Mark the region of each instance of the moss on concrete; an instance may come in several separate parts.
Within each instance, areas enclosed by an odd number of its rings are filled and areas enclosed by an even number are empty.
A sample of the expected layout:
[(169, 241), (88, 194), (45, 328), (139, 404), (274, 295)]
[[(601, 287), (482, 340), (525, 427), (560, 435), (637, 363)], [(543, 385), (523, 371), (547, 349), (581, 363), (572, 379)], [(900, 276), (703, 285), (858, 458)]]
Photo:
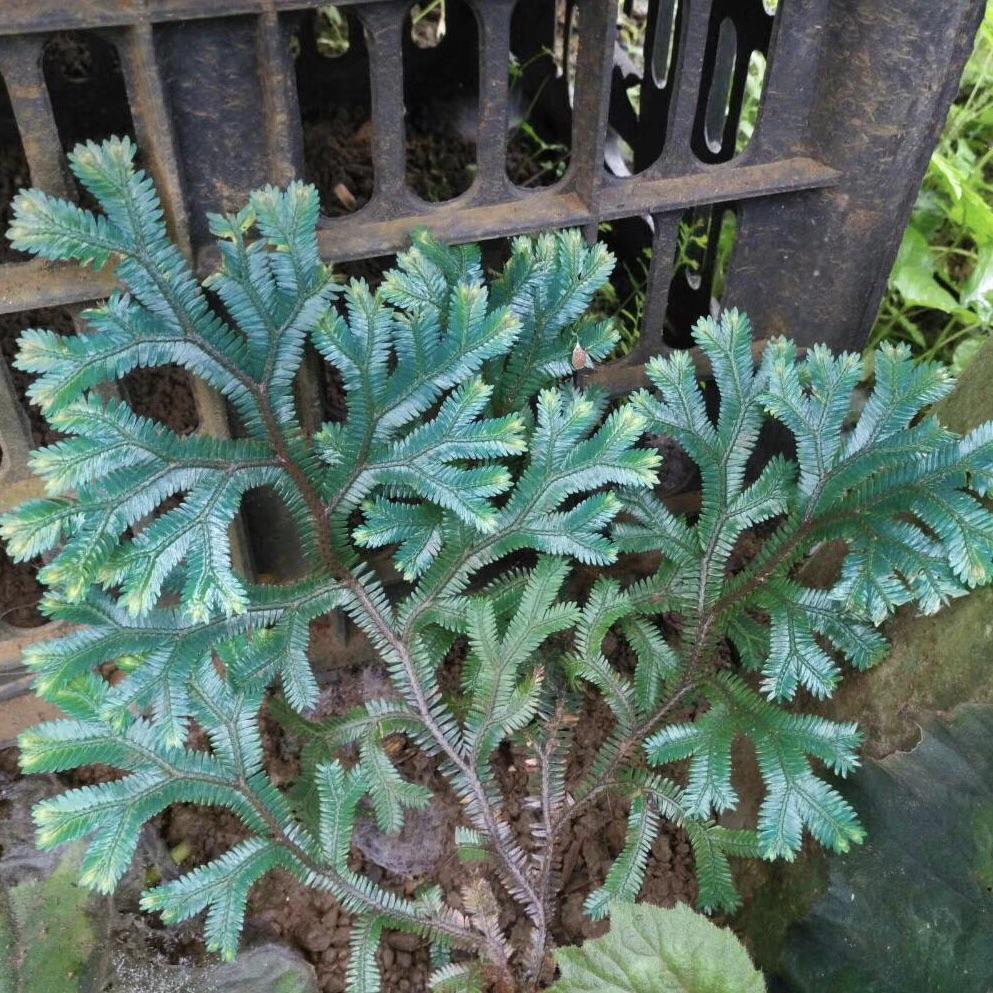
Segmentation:
[(98, 946), (99, 937), (90, 904), (95, 899), (78, 885), (82, 848), (75, 846), (67, 851), (50, 877), (30, 879), (11, 887), (6, 893), (8, 938), (5, 957), (7, 973), (15, 979), (18, 993), (74, 993), (85, 988), (84, 981), (92, 971), (91, 963)]
[(15, 986), (16, 977), (14, 973), (15, 937), (13, 920), (5, 891), (0, 886), (0, 993), (17, 993)]

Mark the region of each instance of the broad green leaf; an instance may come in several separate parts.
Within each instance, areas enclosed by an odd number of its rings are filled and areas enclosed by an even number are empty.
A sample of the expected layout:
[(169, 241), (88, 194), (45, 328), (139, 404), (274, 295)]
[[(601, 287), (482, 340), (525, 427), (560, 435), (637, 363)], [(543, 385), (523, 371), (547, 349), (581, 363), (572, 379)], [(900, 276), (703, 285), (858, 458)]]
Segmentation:
[(955, 313), (961, 308), (953, 295), (938, 282), (935, 276), (936, 264), (927, 240), (923, 234), (911, 226), (904, 235), (891, 276), (892, 283), (908, 305), (925, 307), (949, 314)]
[(684, 905), (665, 909), (646, 904), (618, 904), (611, 910), (611, 930), (601, 938), (588, 940), (581, 946), (556, 949), (555, 954), (562, 978), (551, 986), (549, 993), (764, 993), (766, 986), (761, 974), (751, 963), (741, 941), (728, 929), (722, 929)]

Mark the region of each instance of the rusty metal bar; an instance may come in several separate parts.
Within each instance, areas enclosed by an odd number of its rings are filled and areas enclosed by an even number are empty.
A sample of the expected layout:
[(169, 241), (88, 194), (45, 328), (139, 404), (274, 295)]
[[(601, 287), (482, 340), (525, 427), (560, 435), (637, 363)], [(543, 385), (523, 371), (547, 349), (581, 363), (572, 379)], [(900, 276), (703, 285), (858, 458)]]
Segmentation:
[[(781, 35), (773, 58), (786, 60), (788, 72), (771, 65), (776, 88), (768, 94), (770, 116), (763, 118), (763, 143), (796, 144), (796, 138), (788, 134), (770, 136), (765, 126), (775, 120), (772, 101), (789, 98), (784, 87), (803, 78), (807, 87), (816, 86), (806, 124), (811, 152), (838, 171), (839, 181), (830, 188), (786, 198), (744, 203), (739, 206), (737, 247), (724, 298), (747, 311), (763, 332), (791, 334), (805, 344), (823, 340), (835, 348), (861, 349), (875, 318), (903, 232), (985, 8), (983, 0), (946, 4), (939, 19), (930, 0), (902, 0), (898, 3), (834, 0), (825, 11), (809, 0), (819, 18), (792, 18), (789, 39)], [(816, 49), (825, 51), (815, 81), (804, 75), (803, 60)], [(934, 86), (921, 87), (921, 79), (935, 80)]]
[(807, 24), (826, 24), (834, 0), (805, 0), (804, 4), (782, 3), (776, 13), (769, 45), (761, 108), (754, 133), (748, 147), (738, 158), (739, 163), (756, 158), (767, 158), (778, 150), (794, 146), (798, 137), (807, 134), (810, 114), (819, 94), (822, 69), (829, 54), (818, 33), (807, 31)]
[(0, 264), (0, 313), (13, 313), (107, 297), (117, 285), (112, 267), (107, 267), (99, 272), (73, 265), (53, 264), (38, 260)]
[(408, 190), (406, 182), (406, 143), (404, 102), (402, 33), (407, 4), (390, 2), (358, 7), (358, 13), (365, 30), (369, 56), (371, 94), (372, 154), (374, 173), (372, 198), (369, 207), (370, 212), (378, 216), (388, 217), (407, 210), (414, 197)]
[[(409, 241), (410, 231), (417, 226), (429, 227), (451, 242), (478, 240), (557, 227), (586, 226), (601, 220), (676, 210), (699, 204), (764, 197), (829, 186), (838, 180), (837, 172), (812, 159), (802, 158), (744, 167), (720, 165), (697, 174), (635, 183), (628, 180), (604, 180), (592, 206), (574, 192), (560, 191), (560, 187), (518, 194), (516, 201), (476, 206), (453, 201), (432, 206), (421, 213), (405, 212), (381, 221), (360, 213), (325, 221), (319, 235), (322, 252), (329, 258), (345, 260), (396, 251)], [(204, 265), (212, 257), (209, 248), (202, 257)]]
[(0, 74), (4, 79), (20, 134), (33, 185), (57, 196), (73, 196), (75, 188), (68, 170), (42, 69), (43, 46), (44, 38), (37, 36), (0, 38)]
[[(736, 201), (804, 191), (832, 185), (838, 181), (838, 172), (814, 160), (801, 158), (763, 164), (714, 166), (705, 173), (640, 182), (614, 181), (600, 189), (596, 211), (574, 194), (556, 187), (537, 191), (513, 191), (511, 201), (471, 207), (456, 203), (432, 205), (421, 213), (413, 212), (405, 202), (402, 210), (385, 219), (371, 219), (366, 211), (323, 221), (319, 236), (322, 254), (328, 261), (343, 261), (391, 252), (405, 246), (414, 227), (425, 226), (435, 229), (448, 241), (480, 240), (552, 227), (581, 226), (609, 219), (645, 213), (665, 213), (716, 200)], [(113, 274), (33, 261), (0, 266), (0, 314), (108, 296), (115, 285)], [(216, 250), (206, 245), (198, 254), (198, 272), (208, 274), (216, 262)]]
[(705, 81), (703, 74), (705, 55), (711, 28), (711, 11), (713, 0), (681, 0), (683, 13), (681, 29), (682, 37), (677, 40), (677, 64), (674, 76), (674, 93), (671, 98), (665, 144), (657, 161), (646, 170), (646, 174), (655, 177), (694, 168), (702, 168), (692, 151), (692, 135), (699, 102), (709, 81)]
[(652, 256), (645, 288), (645, 300), (641, 331), (638, 343), (632, 354), (632, 360), (642, 362), (664, 350), (663, 329), (670, 288), (673, 276), (679, 229), (683, 214), (682, 210), (653, 214)]
[(510, 185), (506, 166), (508, 119), (507, 103), (509, 76), (510, 24), (515, 0), (474, 0), (473, 7), (477, 19), (480, 43), (479, 60), (480, 71), (478, 133), (476, 145), (477, 175), (474, 193), (484, 200), (494, 201), (508, 197)]
[(573, 122), (572, 148), (569, 171), (565, 184), (577, 193), (591, 214), (590, 221), (595, 223), (594, 214), (599, 197), (599, 188), (605, 175), (603, 163), (617, 21), (617, 0), (584, 0), (578, 5), (579, 23), (579, 50), (577, 55)]
[(31, 431), (26, 413), (18, 400), (13, 381), (5, 361), (0, 358), (0, 451), (2, 458), (0, 465), (0, 486), (5, 488), (12, 483), (29, 478), (27, 463), (28, 456), (33, 445)]
[(181, 179), (175, 133), (169, 113), (154, 44), (152, 27), (146, 23), (138, 24), (124, 32), (117, 42), (117, 46), (130, 104), (132, 119), (143, 158), (159, 190), (164, 212), (174, 239), (187, 256), (191, 256), (190, 228)]
[(262, 89), (262, 107), (269, 173), (269, 181), (277, 185), (285, 185), (303, 174), (303, 141), (299, 110), (296, 100), (296, 84), (288, 40), (274, 6), (270, 0), (258, 20), (257, 29), (259, 76)]
[[(321, 0), (89, 0), (85, 3), (60, 0), (5, 0), (0, 15), (0, 34), (16, 34), (126, 26), (142, 23), (167, 23), (227, 16), (259, 14), (266, 9), (288, 12), (320, 6)], [(392, 0), (336, 0), (336, 6), (364, 5)]]
[(157, 56), (160, 63), (165, 97), (175, 132), (175, 143), (181, 166), (193, 244), (198, 245), (210, 240), (206, 213), (234, 211), (243, 207), (249, 191), (267, 183), (269, 171), (267, 156), (268, 147), (259, 64), (257, 18), (231, 17), (156, 25), (154, 34)]

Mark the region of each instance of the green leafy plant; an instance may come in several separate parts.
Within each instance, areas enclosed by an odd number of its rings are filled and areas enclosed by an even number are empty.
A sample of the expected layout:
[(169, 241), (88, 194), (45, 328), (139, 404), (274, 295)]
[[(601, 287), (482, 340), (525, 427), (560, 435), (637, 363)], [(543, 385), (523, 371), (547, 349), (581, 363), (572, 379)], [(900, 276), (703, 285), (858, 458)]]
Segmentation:
[(989, 4), (977, 37), (975, 50), (965, 69), (958, 98), (950, 108), (947, 123), (932, 158), (899, 251), (871, 341), (900, 340), (908, 342), (918, 356), (951, 362), (956, 372), (961, 371), (987, 335), (993, 318), (993, 182), (993, 154), (990, 150), (993, 139), (993, 3)]
[(586, 941), (580, 948), (561, 948), (554, 953), (563, 977), (550, 988), (550, 993), (765, 993), (766, 985), (759, 971), (752, 965), (742, 944), (730, 930), (722, 929), (684, 905), (669, 909), (646, 905), (619, 904), (613, 912), (610, 931), (598, 939)]
[[(597, 919), (636, 899), (663, 819), (681, 825), (694, 849), (702, 908), (736, 906), (729, 857), (793, 858), (805, 830), (838, 852), (861, 839), (863, 829), (820, 767), (844, 775), (857, 764), (858, 730), (801, 711), (800, 700), (834, 691), (841, 657), (864, 669), (885, 654), (874, 625), (904, 602), (929, 611), (991, 577), (993, 518), (978, 499), (993, 482), (993, 424), (960, 439), (924, 413), (953, 383), (940, 365), (913, 366), (906, 348), (886, 346), (876, 355), (876, 389), (853, 427), (845, 422), (862, 369), (857, 357), (773, 342), (756, 369), (748, 320), (734, 310), (697, 325), (696, 342), (711, 366), (720, 408), (712, 418), (688, 353), (650, 362), (652, 386), (619, 403), (567, 381), (576, 344), (594, 361), (609, 355), (617, 340), (610, 324), (583, 316), (613, 260), (574, 232), (516, 240), (504, 271), (487, 286), (474, 247), (447, 248), (420, 233), (375, 294), (360, 280), (339, 288), (318, 255), (316, 191), (301, 184), (259, 190), (238, 214), (211, 217), (221, 268), (201, 286), (166, 235), (155, 191), (126, 139), (77, 147), (70, 160), (77, 176), (104, 208), (100, 216), (34, 190), (18, 194), (10, 240), (23, 252), (100, 267), (111, 260), (127, 289), (84, 315), (93, 333), (69, 336), (33, 329), (23, 335), (17, 365), (37, 377), (30, 394), (64, 438), (32, 456), (49, 493), (4, 517), (1, 530), (15, 559), (44, 555), (45, 612), (75, 629), (27, 650), (39, 693), (67, 714), (21, 737), (24, 771), (49, 773), (102, 762), (124, 775), (47, 800), (34, 811), (43, 848), (89, 836), (81, 882), (109, 893), (131, 860), (143, 824), (175, 802), (225, 806), (243, 821), (247, 837), (223, 856), (148, 891), (143, 903), (172, 923), (205, 910), (208, 947), (234, 956), (252, 884), (275, 867), (335, 896), (355, 919), (349, 988), (377, 989), (376, 945), (384, 928), (412, 931), (432, 942), (435, 990), (532, 989), (543, 980), (558, 901), (557, 871), (565, 829), (578, 814), (610, 793), (629, 808), (626, 844), (585, 907)], [(395, 765), (389, 742), (399, 735), (431, 757), (463, 805), (452, 846), (467, 865), (460, 893), (429, 886), (411, 898), (357, 872), (350, 858), (354, 825), (364, 810), (388, 833), (434, 794)], [(136, 367), (179, 364), (221, 392), (239, 415), (243, 438), (181, 437), (99, 390)], [(319, 687), (307, 655), (311, 621), (343, 610), (367, 636), (388, 667), (394, 690), (332, 719), (314, 719)], [(260, 585), (233, 567), (229, 531), (245, 493), (263, 486), (280, 496), (293, 520), (308, 568), (295, 580)], [(700, 513), (679, 518), (651, 494), (660, 457), (639, 441), (646, 432), (670, 434), (701, 467)], [(341, 375), (348, 413), (309, 435), (302, 429), (293, 385), (308, 341)], [(756, 830), (731, 830), (713, 820), (738, 802), (730, 777), (735, 739), (752, 741), (766, 788)], [(263, 705), (304, 741), (299, 782), (284, 792), (268, 776), (258, 726)], [(601, 698), (613, 718), (592, 768), (569, 771), (574, 725)], [(527, 831), (511, 825), (497, 770), (509, 750), (527, 771)], [(634, 583), (604, 574), (585, 584), (574, 563), (601, 570), (630, 553), (657, 555), (657, 569)], [(847, 547), (840, 573), (830, 584), (806, 585), (800, 568), (829, 542)], [(797, 458), (757, 458), (758, 430), (772, 416), (795, 435)], [(500, 918), (509, 901), (521, 908), (529, 929), (512, 944)], [(630, 645), (632, 665), (608, 657), (604, 641), (611, 631)], [(651, 767), (688, 763), (686, 778), (668, 779)]]

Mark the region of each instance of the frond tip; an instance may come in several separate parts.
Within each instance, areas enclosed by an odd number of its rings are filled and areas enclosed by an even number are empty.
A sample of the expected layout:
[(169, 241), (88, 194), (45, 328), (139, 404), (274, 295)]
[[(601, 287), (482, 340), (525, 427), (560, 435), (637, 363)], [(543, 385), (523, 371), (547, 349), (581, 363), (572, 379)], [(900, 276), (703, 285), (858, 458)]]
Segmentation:
[[(92, 212), (32, 189), (16, 197), (10, 238), (18, 250), (98, 268), (112, 264), (122, 289), (82, 314), (90, 333), (24, 332), (16, 366), (35, 377), (29, 393), (60, 437), (30, 457), (46, 493), (0, 517), (0, 531), (15, 561), (43, 558), (44, 614), (66, 625), (59, 637), (34, 642), (25, 653), (38, 693), (66, 714), (21, 735), (23, 771), (50, 774), (102, 763), (119, 776), (46, 799), (33, 811), (42, 849), (86, 838), (81, 884), (108, 894), (124, 876), (147, 822), (177, 802), (225, 807), (244, 824), (244, 838), (227, 852), (144, 893), (142, 905), (172, 923), (205, 911), (207, 946), (229, 960), (236, 953), (252, 885), (276, 868), (332, 896), (355, 921), (346, 980), (350, 993), (377, 993), (380, 936), (400, 930), (431, 944), (430, 990), (475, 993), (491, 984), (532, 990), (543, 972), (564, 825), (609, 789), (621, 795), (628, 811), (624, 844), (584, 909), (612, 923), (607, 938), (561, 955), (561, 990), (637, 993), (665, 967), (686, 976), (721, 962), (747, 991), (761, 986), (730, 937), (688, 912), (635, 907), (664, 821), (686, 833), (696, 864), (701, 909), (736, 909), (731, 858), (795, 858), (806, 834), (839, 853), (864, 838), (855, 813), (833, 781), (858, 768), (857, 726), (803, 711), (808, 698), (830, 698), (847, 670), (873, 667), (888, 650), (877, 625), (902, 604), (928, 613), (993, 577), (993, 423), (961, 437), (943, 428), (927, 408), (953, 388), (947, 370), (886, 346), (875, 356), (875, 387), (856, 417), (852, 400), (863, 373), (859, 357), (772, 340), (758, 362), (749, 319), (732, 308), (695, 326), (695, 342), (713, 373), (705, 387), (686, 350), (647, 363), (648, 388), (622, 399), (572, 382), (573, 356), (607, 359), (617, 339), (610, 322), (585, 315), (614, 260), (575, 231), (514, 240), (504, 271), (489, 279), (476, 246), (447, 246), (421, 230), (376, 290), (359, 279), (339, 287), (320, 255), (317, 190), (300, 182), (257, 190), (239, 212), (209, 217), (220, 267), (202, 283), (167, 236), (159, 199), (128, 138), (76, 147), (71, 168), (101, 209)], [(429, 883), (407, 896), (357, 870), (354, 844), (403, 832), (453, 796), (460, 815), (434, 838), (462, 861), (466, 882), (457, 896)], [(237, 438), (178, 433), (106, 390), (135, 369), (180, 366), (220, 393), (238, 417)], [(345, 713), (319, 715), (327, 701), (310, 660), (313, 626), (342, 611), (381, 657), (390, 681)], [(236, 543), (244, 500), (261, 488), (281, 504), (300, 555), (294, 578), (253, 581)], [(644, 435), (671, 437), (700, 468), (700, 512), (681, 516), (654, 492), (661, 458)], [(341, 388), (335, 416), (316, 426), (302, 409), (297, 380), (307, 347), (333, 368)], [(715, 819), (740, 803), (733, 766), (739, 740), (750, 741), (762, 780), (755, 825), (731, 831)], [(285, 792), (267, 772), (262, 708), (301, 743), (299, 777)], [(796, 456), (765, 456), (756, 447), (770, 418), (794, 435)], [(841, 550), (838, 574), (814, 586), (805, 568), (825, 546)], [(526, 942), (503, 932), (507, 899), (520, 903)], [(570, 752), (581, 730), (598, 748), (588, 770)], [(644, 766), (687, 763), (683, 786)], [(526, 797), (505, 797), (507, 755)], [(608, 719), (583, 722), (595, 697)]]

